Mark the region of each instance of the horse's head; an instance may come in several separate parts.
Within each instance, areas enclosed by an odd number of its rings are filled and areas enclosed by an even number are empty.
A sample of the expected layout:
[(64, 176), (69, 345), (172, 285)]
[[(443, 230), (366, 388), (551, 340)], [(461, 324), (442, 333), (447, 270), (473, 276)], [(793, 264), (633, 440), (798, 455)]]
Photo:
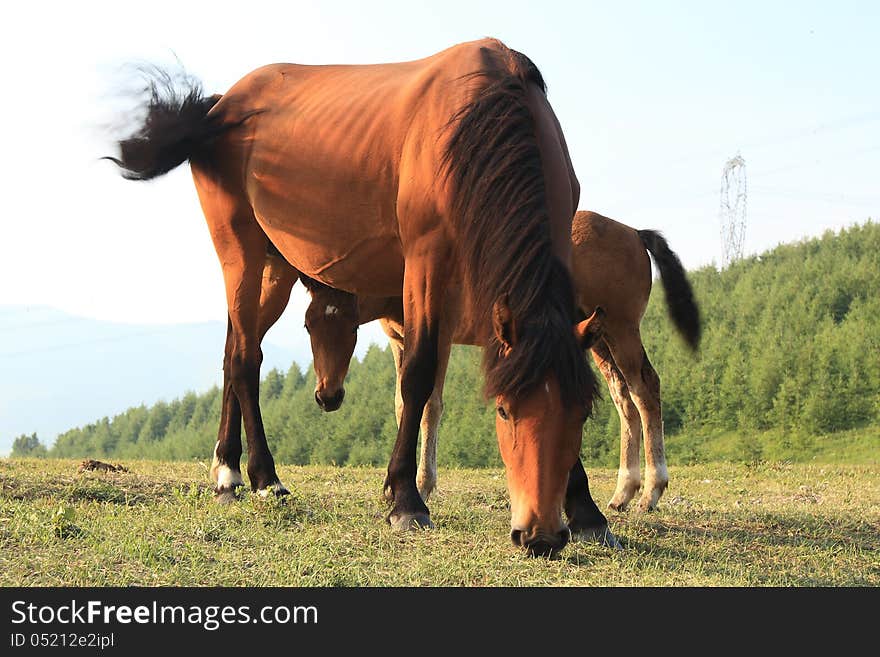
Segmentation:
[(305, 314), (305, 327), (310, 335), (316, 379), (315, 400), (324, 411), (330, 412), (338, 409), (342, 403), (345, 393), (343, 385), (356, 344), (359, 321), (358, 314), (357, 297), (349, 293), (321, 285), (310, 288), (312, 300)]
[[(525, 548), (530, 555), (550, 556), (561, 550), (568, 542), (571, 535), (562, 515), (569, 473), (576, 462), (581, 446), (583, 425), (590, 411), (590, 402), (572, 403), (566, 395), (558, 372), (549, 369), (521, 394), (496, 396), (496, 431), (501, 455), (505, 464), (511, 507), (511, 538), (515, 545)], [(519, 345), (513, 321), (505, 304), (499, 303), (493, 309), (493, 326), (496, 337), (501, 346), (501, 358), (511, 358)], [(580, 348), (587, 349), (601, 337), (603, 310), (598, 307), (593, 315), (575, 326), (575, 339)]]

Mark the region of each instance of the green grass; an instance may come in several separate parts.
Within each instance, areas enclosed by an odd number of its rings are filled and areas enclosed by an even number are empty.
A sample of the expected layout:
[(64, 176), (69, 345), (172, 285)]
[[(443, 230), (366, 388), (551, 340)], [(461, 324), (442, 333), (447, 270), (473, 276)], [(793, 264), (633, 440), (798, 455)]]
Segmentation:
[[(571, 544), (555, 559), (528, 559), (508, 540), (509, 514), (503, 470), (441, 470), (439, 489), (430, 502), (436, 530), (394, 533), (384, 521), (385, 507), (378, 496), (385, 471), (375, 468), (281, 467), (278, 474), (294, 493), (281, 502), (248, 495), (234, 505), (217, 506), (210, 493), (205, 463), (125, 461), (129, 473), (77, 473), (78, 461), (0, 459), (0, 586), (183, 586), (829, 586), (880, 586), (880, 466), (827, 464), (697, 465), (671, 468), (671, 484), (656, 513), (607, 513), (612, 528), (627, 548), (617, 553), (596, 545)], [(593, 497), (603, 506), (614, 490), (615, 471), (589, 468)]]

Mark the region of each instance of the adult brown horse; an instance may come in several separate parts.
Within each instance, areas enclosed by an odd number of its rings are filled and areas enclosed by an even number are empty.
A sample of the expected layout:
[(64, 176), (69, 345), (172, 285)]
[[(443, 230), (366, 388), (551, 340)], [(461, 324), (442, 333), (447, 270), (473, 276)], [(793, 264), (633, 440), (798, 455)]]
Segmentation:
[[(600, 338), (592, 346), (593, 358), (604, 376), (621, 421), (620, 464), (616, 489), (608, 507), (624, 511), (640, 487), (640, 442), (644, 434), (645, 452), (645, 483), (637, 509), (644, 511), (654, 509), (668, 484), (661, 411), (660, 380), (645, 351), (640, 335), (640, 324), (649, 300), (652, 284), (649, 253), (653, 256), (666, 292), (669, 313), (677, 329), (692, 350), (698, 346), (700, 335), (699, 311), (681, 262), (662, 236), (653, 230), (638, 230), (593, 212), (579, 211), (572, 222), (573, 276), (578, 303), (584, 313), (592, 313), (600, 306), (604, 311)], [(306, 326), (310, 333), (316, 374), (316, 399), (325, 411), (337, 409), (344, 395), (343, 384), (356, 341), (353, 333), (357, 325), (378, 319), (389, 338), (399, 376), (403, 350), (400, 299), (357, 298), (339, 290), (312, 287), (312, 302), (306, 312)], [(422, 447), (417, 480), (419, 492), (426, 501), (437, 483), (436, 451), (438, 427), (443, 410), (442, 391), (446, 363), (440, 364), (433, 394), (425, 406), (422, 423)], [(400, 380), (398, 376), (395, 405), (399, 422), (401, 409)]]
[[(429, 512), (416, 487), (416, 451), (422, 410), (433, 390), (438, 361), (446, 361), (455, 329), (466, 330), (483, 347), (486, 390), (500, 408), (495, 430), (508, 475), (513, 539), (533, 554), (550, 554), (562, 548), (570, 537), (560, 507), (586, 504), (586, 485), (577, 486), (581, 432), (596, 388), (579, 346), (570, 273), (570, 227), (580, 192), (560, 126), (548, 102), (543, 78), (531, 60), (492, 38), (458, 45), (421, 60), (392, 64), (349, 66), (267, 65), (247, 75), (222, 96), (205, 97), (194, 82), (165, 98), (154, 80), (142, 129), (121, 143), (117, 162), (126, 178), (145, 181), (188, 161), (224, 276), (230, 327), (225, 364), (235, 409), (224, 420), (233, 422), (240, 411), (248, 440), (248, 473), (253, 490), (283, 492), (265, 437), (258, 401), (261, 354), (259, 309), (263, 271), (269, 242), (300, 272), (327, 285), (365, 297), (402, 296), (405, 358), (401, 365), (402, 412), (398, 434), (384, 484), (392, 501), (388, 519), (395, 528), (430, 526)], [(235, 488), (241, 445), (220, 440), (215, 450), (215, 472), (230, 473), (224, 484)]]

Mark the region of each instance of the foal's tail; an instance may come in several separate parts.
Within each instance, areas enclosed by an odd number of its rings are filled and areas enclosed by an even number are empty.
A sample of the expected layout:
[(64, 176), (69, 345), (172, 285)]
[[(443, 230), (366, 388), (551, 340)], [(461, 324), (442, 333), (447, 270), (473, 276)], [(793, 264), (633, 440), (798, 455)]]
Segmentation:
[(200, 82), (191, 76), (181, 75), (174, 76), (156, 66), (140, 70), (147, 83), (146, 92), (148, 97), (143, 103), (144, 118), (139, 128), (130, 136), (118, 142), (119, 156), (101, 158), (110, 160), (121, 168), (123, 177), (130, 180), (147, 180), (163, 175), (196, 155), (215, 138), (241, 122), (229, 123), (216, 113), (209, 117), (208, 112), (220, 99), (221, 95), (205, 96)]
[(701, 332), (701, 326), (699, 310), (695, 301), (692, 288), (688, 280), (683, 266), (678, 257), (669, 247), (664, 237), (658, 232), (651, 230), (637, 230), (645, 247), (652, 256), (659, 270), (667, 301), (669, 314), (678, 331), (684, 338), (692, 350), (696, 350), (699, 344)]

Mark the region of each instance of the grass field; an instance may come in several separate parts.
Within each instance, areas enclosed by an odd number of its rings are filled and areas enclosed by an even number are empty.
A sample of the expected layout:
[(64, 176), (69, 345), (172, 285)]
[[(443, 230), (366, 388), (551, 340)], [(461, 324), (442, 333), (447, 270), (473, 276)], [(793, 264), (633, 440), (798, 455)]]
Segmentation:
[[(436, 529), (402, 534), (393, 532), (384, 521), (385, 505), (378, 499), (384, 471), (376, 468), (281, 467), (278, 473), (294, 494), (280, 502), (249, 495), (232, 506), (214, 504), (204, 463), (125, 462), (128, 473), (78, 473), (78, 460), (1, 460), (0, 465), (0, 585), (7, 586), (581, 586), (787, 586), (880, 586), (880, 466), (765, 464), (754, 466), (723, 464), (671, 467), (671, 484), (656, 513), (607, 513), (611, 527), (626, 548), (621, 552), (587, 544), (571, 544), (555, 559), (528, 559), (510, 544), (506, 486), (502, 470), (441, 470), (439, 488), (429, 503)], [(593, 496), (603, 508), (614, 487), (615, 471), (588, 469)]]

